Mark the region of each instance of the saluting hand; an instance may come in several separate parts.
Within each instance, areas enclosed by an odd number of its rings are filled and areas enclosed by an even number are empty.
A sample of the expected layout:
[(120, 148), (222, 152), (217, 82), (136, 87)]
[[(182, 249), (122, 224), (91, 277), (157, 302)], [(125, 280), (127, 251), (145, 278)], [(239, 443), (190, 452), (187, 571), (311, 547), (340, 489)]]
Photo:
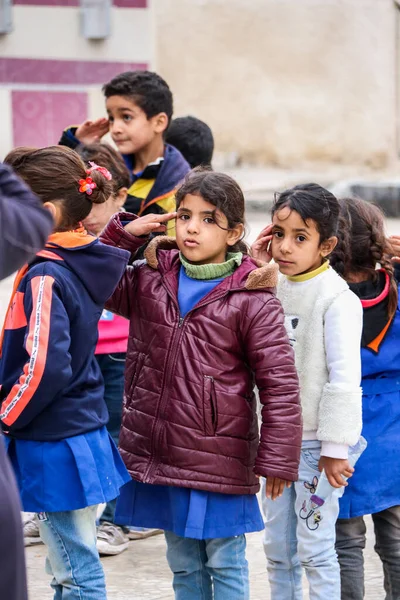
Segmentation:
[(153, 232), (166, 232), (166, 227), (165, 223), (176, 218), (177, 214), (175, 211), (174, 213), (162, 214), (149, 214), (136, 219), (125, 226), (125, 230), (132, 235), (138, 237), (147, 235)]

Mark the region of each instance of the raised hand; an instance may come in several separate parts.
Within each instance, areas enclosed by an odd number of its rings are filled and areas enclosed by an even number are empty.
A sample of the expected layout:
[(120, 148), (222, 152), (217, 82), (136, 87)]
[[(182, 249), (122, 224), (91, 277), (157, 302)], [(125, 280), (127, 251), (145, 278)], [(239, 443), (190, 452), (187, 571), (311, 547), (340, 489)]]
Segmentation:
[(270, 224), (262, 230), (251, 247), (251, 255), (255, 258), (264, 262), (270, 262), (272, 259), (272, 255), (270, 251), (270, 245), (272, 238), (272, 230), (273, 226)]
[(94, 121), (88, 120), (81, 124), (77, 129), (75, 133), (75, 137), (83, 144), (89, 144), (99, 142), (104, 135), (109, 131), (109, 120), (105, 118), (101, 118)]
[(166, 227), (165, 223), (176, 218), (177, 214), (175, 211), (174, 213), (162, 214), (149, 214), (138, 218), (130, 222), (123, 228), (130, 234), (137, 237), (147, 235), (153, 232), (166, 232)]
[(393, 254), (392, 259), (392, 261), (396, 263), (400, 263), (400, 236), (398, 235), (393, 235), (388, 238), (389, 246), (390, 244), (390, 249)]

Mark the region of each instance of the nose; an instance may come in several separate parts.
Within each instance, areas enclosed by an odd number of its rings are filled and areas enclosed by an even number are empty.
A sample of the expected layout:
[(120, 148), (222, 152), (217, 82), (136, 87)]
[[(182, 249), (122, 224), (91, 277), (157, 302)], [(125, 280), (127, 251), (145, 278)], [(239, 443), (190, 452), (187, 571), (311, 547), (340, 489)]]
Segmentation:
[(290, 241), (286, 236), (282, 241), (280, 245), (280, 249), (282, 253), (287, 254), (291, 253), (291, 243)]
[(187, 223), (187, 232), (190, 234), (197, 234), (199, 230), (198, 222), (197, 219), (193, 218), (191, 218)]
[(115, 119), (111, 122), (110, 123), (110, 132), (113, 133), (118, 133), (122, 131), (122, 123), (121, 119)]

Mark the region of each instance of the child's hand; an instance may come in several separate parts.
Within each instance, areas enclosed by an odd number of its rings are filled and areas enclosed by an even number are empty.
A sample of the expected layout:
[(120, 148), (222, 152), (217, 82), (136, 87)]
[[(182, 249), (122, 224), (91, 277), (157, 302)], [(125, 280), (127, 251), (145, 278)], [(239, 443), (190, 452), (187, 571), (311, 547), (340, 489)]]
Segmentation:
[(270, 250), (270, 245), (272, 238), (272, 223), (262, 230), (251, 247), (251, 256), (257, 259), (268, 263), (272, 260), (272, 256)]
[(396, 235), (395, 235), (388, 237), (388, 243), (389, 241), (390, 248), (394, 256), (392, 256), (392, 261), (398, 263), (400, 263), (400, 236)]
[(277, 477), (267, 477), (266, 482), (266, 497), (274, 500), (282, 495), (285, 487), (290, 488), (292, 482), (281, 479)]
[(136, 219), (130, 222), (123, 228), (130, 234), (137, 237), (147, 235), (153, 232), (165, 232), (166, 228), (165, 223), (176, 218), (177, 214), (175, 211), (174, 213), (162, 214), (150, 214)]
[(346, 481), (344, 481), (343, 477), (351, 477), (354, 472), (354, 468), (350, 465), (347, 459), (339, 459), (323, 456), (321, 456), (318, 467), (320, 471), (325, 470), (325, 473), (329, 482), (332, 487), (338, 488), (349, 485)]
[(109, 120), (105, 118), (101, 118), (94, 121), (87, 120), (78, 127), (75, 133), (75, 137), (83, 144), (89, 144), (99, 142), (104, 135), (109, 131)]

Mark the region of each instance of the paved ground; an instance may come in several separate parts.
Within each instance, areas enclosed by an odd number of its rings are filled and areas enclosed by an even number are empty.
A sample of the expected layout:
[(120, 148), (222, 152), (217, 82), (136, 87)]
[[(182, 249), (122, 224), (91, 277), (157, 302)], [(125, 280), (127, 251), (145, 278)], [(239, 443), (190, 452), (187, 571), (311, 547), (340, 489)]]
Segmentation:
[[(174, 596), (171, 587), (171, 575), (165, 559), (165, 547), (164, 536), (160, 535), (144, 540), (131, 542), (128, 550), (118, 556), (104, 558), (103, 563), (107, 580), (108, 600), (173, 600)], [(248, 545), (248, 557), (250, 568), (251, 594), (251, 600), (270, 600), (261, 539), (261, 533), (247, 535)], [(53, 596), (49, 586), (49, 578), (44, 572), (45, 551), (43, 545), (27, 548), (28, 575), (29, 579), (30, 600), (52, 600)], [(382, 585), (382, 577), (380, 563), (372, 548), (372, 542), (369, 541), (366, 557), (366, 600), (384, 600), (384, 595)], [(304, 581), (305, 598), (307, 598), (307, 585)]]

